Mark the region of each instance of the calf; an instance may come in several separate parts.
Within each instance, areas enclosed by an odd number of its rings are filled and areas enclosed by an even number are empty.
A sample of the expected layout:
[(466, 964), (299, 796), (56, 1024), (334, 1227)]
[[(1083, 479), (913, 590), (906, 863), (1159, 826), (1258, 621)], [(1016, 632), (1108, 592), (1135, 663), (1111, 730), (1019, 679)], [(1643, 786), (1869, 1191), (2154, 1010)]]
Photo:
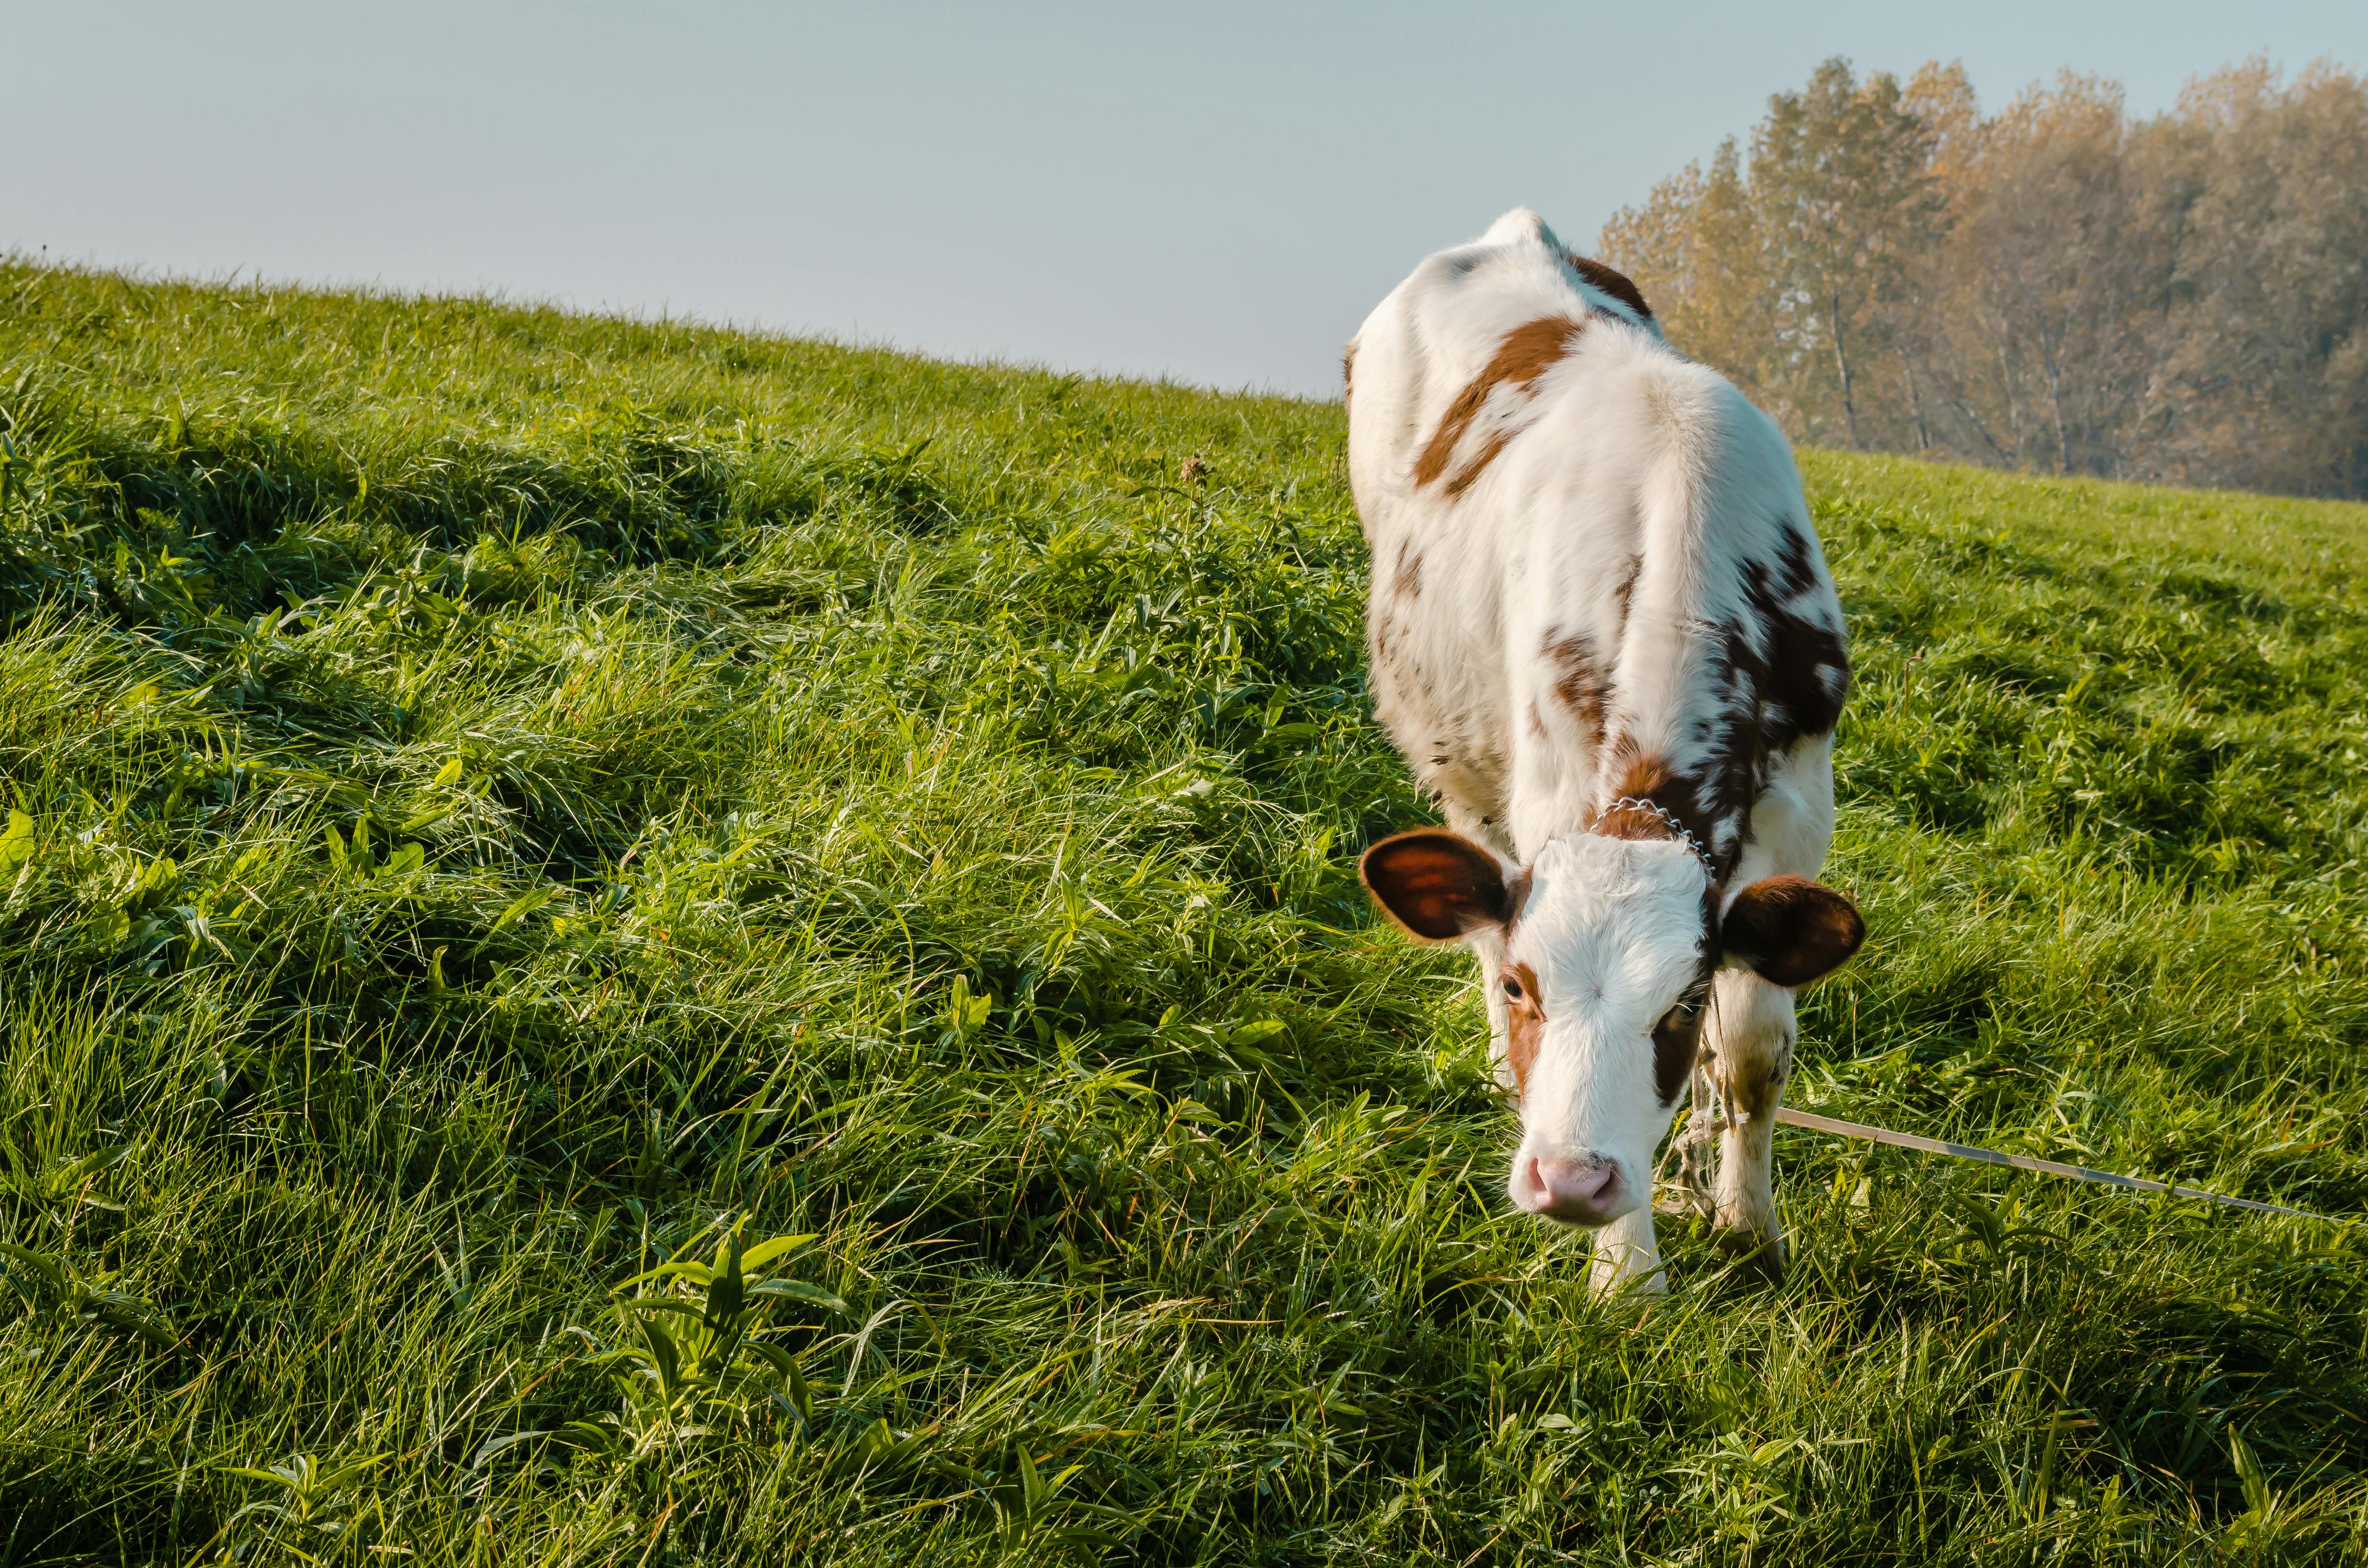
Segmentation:
[(1726, 1112), (1714, 1188), (1691, 1165), (1686, 1175), (1726, 1239), (1776, 1264), (1781, 1245), (1770, 1190), (1770, 1131), (1797, 1035), (1791, 992), (1848, 960), (1864, 936), (1851, 901), (1813, 881), (1832, 834), (1830, 740), (1850, 679), (1840, 613), (1785, 438), (1727, 381), (1672, 351), (1629, 279), (1565, 250), (1536, 213), (1517, 209), (1474, 243), (1431, 256), (1372, 312), (1347, 350), (1349, 476), (1372, 555), (1368, 650), (1378, 714), (1450, 825), (1400, 834), (1368, 849), (1360, 872), (1381, 907), (1417, 939), (1466, 944), (1481, 961), (1498, 1077), (1519, 1104), (1522, 1131), (1508, 1183), (1514, 1204), (1554, 1221), (1596, 1227), (1595, 1289), (1662, 1289), (1652, 1221), (1652, 1159), (1682, 1091), (1717, 1092)]

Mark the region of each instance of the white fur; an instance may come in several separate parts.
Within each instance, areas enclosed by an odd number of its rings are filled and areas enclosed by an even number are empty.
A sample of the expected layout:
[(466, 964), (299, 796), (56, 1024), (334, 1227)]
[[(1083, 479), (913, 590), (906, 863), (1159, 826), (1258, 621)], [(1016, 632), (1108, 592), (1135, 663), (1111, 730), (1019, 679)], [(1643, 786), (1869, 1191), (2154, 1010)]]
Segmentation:
[(1531, 883), (1525, 912), (1513, 929), (1508, 958), (1531, 966), (1546, 1001), (1543, 1041), (1522, 1097), (1523, 1139), (1514, 1166), (1540, 1154), (1565, 1154), (1613, 1161), (1631, 1193), (1649, 1197), (1654, 1151), (1669, 1115), (1656, 1096), (1650, 1039), (1653, 1026), (1694, 979), (1702, 925), (1702, 868), (1691, 852), (1673, 841), (1618, 839), (1580, 833), (1547, 841), (1531, 865)]

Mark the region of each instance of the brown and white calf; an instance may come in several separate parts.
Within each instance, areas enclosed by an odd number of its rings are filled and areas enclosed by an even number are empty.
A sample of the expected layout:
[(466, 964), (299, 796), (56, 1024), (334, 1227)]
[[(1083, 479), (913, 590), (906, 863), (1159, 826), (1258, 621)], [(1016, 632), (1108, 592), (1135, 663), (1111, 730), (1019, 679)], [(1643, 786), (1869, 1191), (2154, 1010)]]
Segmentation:
[(1770, 1130), (1797, 1037), (1792, 991), (1850, 959), (1864, 931), (1850, 900), (1815, 881), (1834, 822), (1828, 746), (1850, 678), (1840, 613), (1784, 437), (1728, 382), (1670, 348), (1630, 280), (1565, 250), (1536, 213), (1517, 209), (1474, 243), (1432, 255), (1372, 312), (1347, 350), (1350, 479), (1372, 557), (1368, 646), (1377, 712), (1451, 825), (1398, 835), (1368, 849), (1361, 871), (1378, 903), (1417, 938), (1466, 943), (1482, 965), (1498, 1075), (1519, 1102), (1522, 1131), (1508, 1184), (1514, 1203), (1550, 1220), (1597, 1227), (1596, 1289), (1661, 1288), (1651, 1203), (1654, 1153), (1682, 1091), (1717, 1089), (1728, 1119), (1710, 1206), (1729, 1237), (1775, 1260), (1780, 1242), (1770, 1190)]

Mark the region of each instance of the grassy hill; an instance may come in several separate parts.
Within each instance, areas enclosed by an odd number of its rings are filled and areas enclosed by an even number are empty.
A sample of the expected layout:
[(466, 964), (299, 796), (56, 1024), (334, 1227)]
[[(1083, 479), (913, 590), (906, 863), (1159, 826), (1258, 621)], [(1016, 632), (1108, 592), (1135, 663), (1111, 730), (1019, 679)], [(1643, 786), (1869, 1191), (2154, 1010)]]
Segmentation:
[[(1361, 547), (1340, 473), (1341, 411), (486, 304), (142, 283), (0, 267), (0, 1561), (483, 1563), (2355, 1562), (2368, 1546), (2368, 1252), (2359, 1227), (2247, 1216), (1782, 1132), (1780, 1193), (1796, 1266), (1774, 1289), (1728, 1278), (1703, 1234), (1670, 1236), (1674, 1296), (1642, 1321), (1589, 1305), (1577, 1244), (1505, 1212), (1508, 1138), (1465, 964), (1377, 929), (1352, 873), (1365, 839), (1425, 815), (1360, 693)], [(1862, 960), (1807, 996), (1796, 1104), (2353, 1216), (2368, 1206), (2368, 508), (2058, 483), (1809, 453), (1809, 488), (1850, 617), (1860, 680), (1839, 739), (1840, 834), (1828, 878), (1857, 892), (1873, 932)]]

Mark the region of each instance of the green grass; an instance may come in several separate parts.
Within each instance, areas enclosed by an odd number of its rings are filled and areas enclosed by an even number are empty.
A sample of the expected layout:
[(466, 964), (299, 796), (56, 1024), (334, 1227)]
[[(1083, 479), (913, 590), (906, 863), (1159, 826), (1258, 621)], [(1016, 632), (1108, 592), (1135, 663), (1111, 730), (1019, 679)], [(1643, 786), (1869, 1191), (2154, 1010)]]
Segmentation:
[[(1773, 1289), (1728, 1275), (1702, 1233), (1670, 1236), (1672, 1297), (1642, 1320), (1589, 1303), (1578, 1241), (1508, 1216), (1498, 1189), (1509, 1140), (1466, 966), (1379, 929), (1353, 877), (1360, 846), (1425, 813), (1361, 695), (1361, 547), (1342, 480), (1340, 410), (493, 305), (159, 284), (0, 266), (0, 765), (10, 824), (0, 840), (0, 1562), (2356, 1562), (2368, 1547), (2368, 1255), (2358, 1226), (2253, 1217), (1783, 1132), (1779, 1194), (1796, 1267)], [(1865, 956), (1805, 1000), (1801, 1105), (2350, 1216), (2367, 1207), (2368, 508), (2061, 483), (1810, 453), (1808, 484), (1850, 616), (1860, 681), (1839, 738), (1838, 881), (1868, 914)]]

